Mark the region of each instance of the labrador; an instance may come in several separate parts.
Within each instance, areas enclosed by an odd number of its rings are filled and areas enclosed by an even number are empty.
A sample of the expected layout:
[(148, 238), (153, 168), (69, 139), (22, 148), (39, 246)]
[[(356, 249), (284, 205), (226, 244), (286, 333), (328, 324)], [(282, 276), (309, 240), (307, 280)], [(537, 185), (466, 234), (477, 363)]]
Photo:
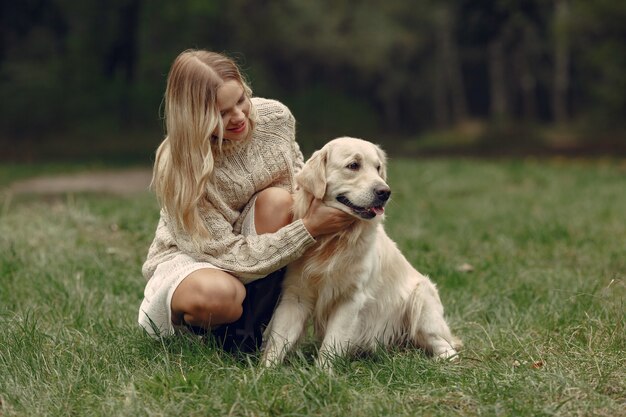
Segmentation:
[(289, 265), (284, 281), (280, 301), (265, 332), (262, 363), (267, 366), (279, 364), (304, 334), (308, 320), (312, 318), (314, 331), (321, 344), (316, 362), (319, 367), (331, 368), (330, 359), (336, 355), (342, 356), (355, 351), (372, 351), (378, 347), (409, 343), (420, 347), (435, 357), (446, 359), (456, 358), (461, 341), (453, 336), (444, 318), (444, 310), (435, 285), (426, 277), (413, 268), (383, 228), (385, 207), (392, 193), (386, 182), (386, 155), (378, 146), (362, 139), (343, 137), (331, 141), (313, 154), (296, 177), (297, 187), (294, 197), (294, 218), (302, 218), (315, 197), (321, 199), (327, 204), (352, 214), (357, 220), (347, 229), (339, 233), (318, 238), (317, 243), (298, 260)]

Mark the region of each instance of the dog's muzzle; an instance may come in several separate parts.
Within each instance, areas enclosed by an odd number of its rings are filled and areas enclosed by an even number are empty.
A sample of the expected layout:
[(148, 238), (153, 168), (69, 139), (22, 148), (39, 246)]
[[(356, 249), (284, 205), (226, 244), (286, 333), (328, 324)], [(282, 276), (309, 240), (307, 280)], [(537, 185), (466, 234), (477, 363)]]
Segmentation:
[(379, 215), (384, 214), (384, 207), (391, 195), (391, 190), (387, 186), (383, 187), (378, 187), (372, 190), (374, 196), (371, 204), (367, 207), (362, 207), (355, 204), (342, 194), (336, 197), (336, 200), (340, 203), (346, 206), (352, 210), (354, 214), (364, 219), (371, 219)]

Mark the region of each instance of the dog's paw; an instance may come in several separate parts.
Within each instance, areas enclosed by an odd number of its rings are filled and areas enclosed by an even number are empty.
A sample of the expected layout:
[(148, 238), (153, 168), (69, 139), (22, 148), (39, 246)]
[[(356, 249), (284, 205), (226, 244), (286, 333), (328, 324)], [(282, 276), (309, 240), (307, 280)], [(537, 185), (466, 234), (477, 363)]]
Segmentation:
[(435, 359), (438, 360), (446, 360), (451, 362), (455, 362), (459, 361), (459, 355), (457, 351), (453, 348), (451, 346), (450, 348), (443, 351), (435, 354)]
[(266, 367), (264, 368), (269, 368), (278, 366), (281, 362), (279, 358), (275, 355), (268, 355), (266, 350), (262, 356), (260, 362), (261, 366)]
[(434, 354), (435, 360), (455, 362), (459, 360), (459, 352), (457, 352), (451, 345), (449, 348), (440, 350), (441, 351), (433, 352)]
[(463, 341), (459, 338), (453, 335), (451, 343), (453, 348), (457, 351), (458, 351), (462, 350), (463, 346)]
[(329, 375), (333, 375), (334, 373), (334, 368), (332, 362), (329, 357), (322, 358), (318, 357), (315, 362), (316, 367)]

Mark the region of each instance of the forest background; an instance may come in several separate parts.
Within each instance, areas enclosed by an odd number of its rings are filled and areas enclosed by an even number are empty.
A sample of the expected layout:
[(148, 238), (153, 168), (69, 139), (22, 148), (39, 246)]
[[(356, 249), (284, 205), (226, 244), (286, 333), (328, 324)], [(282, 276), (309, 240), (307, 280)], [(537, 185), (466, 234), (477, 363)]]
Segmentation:
[(235, 58), (248, 76), (256, 95), (286, 102), (298, 120), (298, 137), (306, 154), (336, 135), (360, 136), (381, 144), (392, 153), (407, 155), (450, 153), (504, 154), (542, 152), (577, 155), (626, 153), (626, 2), (607, 0), (527, 0), (460, 1), (234, 0), (223, 2), (200, 0), (110, 0), (106, 2), (90, 0), (7, 0), (0, 2), (0, 160), (27, 162), (60, 158), (98, 158), (149, 162), (164, 133), (160, 108), (168, 67), (179, 52), (192, 47), (224, 52)]
[[(626, 416), (625, 306), (626, 237), (626, 1), (610, 0), (404, 0), (232, 0), (219, 2), (195, 0), (0, 0), (0, 328), (0, 416), (307, 415), (333, 416), (434, 415)], [(135, 321), (145, 284), (140, 272), (159, 217), (158, 202), (149, 189), (151, 160), (164, 134), (160, 107), (169, 65), (186, 48), (204, 48), (229, 53), (243, 66), (256, 95), (286, 102), (298, 120), (298, 139), (306, 156), (334, 136), (349, 134), (379, 142), (393, 157), (388, 177), (395, 194), (384, 226), (410, 262), (437, 282), (451, 328), (466, 343), (458, 363), (433, 362), (419, 350), (400, 348), (339, 362), (334, 376), (311, 367), (316, 345), (308, 343), (282, 367), (261, 371), (254, 357), (241, 360), (192, 335), (157, 343), (143, 336)], [(491, 158), (450, 157), (446, 155), (486, 155)], [(435, 154), (447, 157), (412, 159)]]

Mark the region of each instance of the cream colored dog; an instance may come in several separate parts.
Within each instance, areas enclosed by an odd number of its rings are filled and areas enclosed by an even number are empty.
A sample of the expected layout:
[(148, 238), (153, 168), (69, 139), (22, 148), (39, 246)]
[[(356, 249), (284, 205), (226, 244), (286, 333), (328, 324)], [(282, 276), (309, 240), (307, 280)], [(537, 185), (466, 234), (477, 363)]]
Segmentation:
[(267, 366), (280, 363), (304, 333), (306, 322), (312, 317), (316, 334), (322, 341), (317, 362), (320, 366), (329, 367), (328, 358), (334, 355), (344, 355), (353, 349), (372, 350), (379, 346), (411, 342), (439, 358), (454, 358), (461, 343), (451, 333), (443, 315), (443, 308), (435, 285), (413, 268), (385, 232), (382, 223), (385, 206), (392, 192), (386, 182), (386, 156), (380, 148), (369, 142), (359, 139), (343, 137), (331, 141), (309, 159), (300, 173), (296, 177), (298, 188), (294, 196), (294, 217), (302, 218), (314, 198), (322, 199), (327, 204), (353, 214), (358, 220), (348, 229), (335, 235), (320, 237), (316, 245), (288, 267), (279, 304), (266, 331), (262, 362)]

